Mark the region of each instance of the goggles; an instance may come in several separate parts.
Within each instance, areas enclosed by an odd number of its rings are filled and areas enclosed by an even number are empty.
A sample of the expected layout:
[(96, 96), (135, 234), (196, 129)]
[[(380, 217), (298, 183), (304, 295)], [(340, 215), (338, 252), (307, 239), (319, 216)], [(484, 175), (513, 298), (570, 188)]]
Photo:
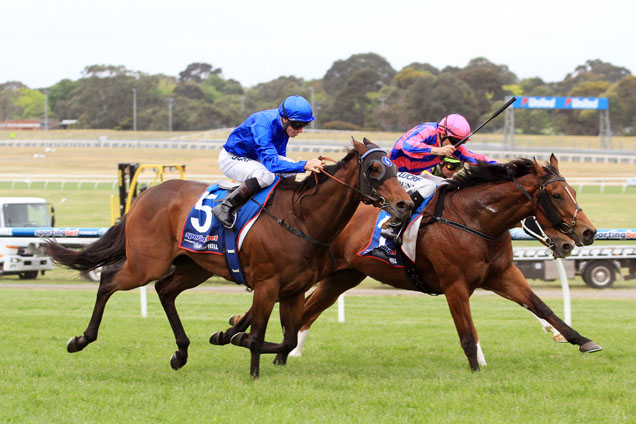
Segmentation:
[(459, 162), (459, 163), (446, 162), (442, 165), (444, 166), (449, 170), (453, 171), (456, 170), (457, 170), (463, 167), (463, 163)]
[(289, 121), (289, 125), (295, 130), (299, 130), (305, 127), (309, 124), (309, 122), (295, 121)]

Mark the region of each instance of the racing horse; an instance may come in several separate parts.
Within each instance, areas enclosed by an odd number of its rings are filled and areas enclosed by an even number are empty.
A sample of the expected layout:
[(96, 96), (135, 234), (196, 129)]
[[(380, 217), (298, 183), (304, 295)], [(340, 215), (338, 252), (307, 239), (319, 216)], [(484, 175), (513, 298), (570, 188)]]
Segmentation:
[[(547, 240), (556, 256), (565, 257), (571, 253), (574, 245), (587, 245), (592, 244), (596, 230), (576, 201), (576, 193), (559, 173), (557, 158), (552, 154), (548, 165), (542, 166), (535, 160), (519, 159), (503, 164), (480, 164), (469, 167), (466, 173), (447, 180), (449, 190), (438, 190), (423, 213), (423, 223), (417, 231), (415, 266), (416, 278), (411, 278), (388, 263), (369, 256), (358, 255), (369, 243), (378, 215), (373, 209), (361, 206), (335, 242), (333, 250), (337, 263), (305, 301), (299, 345), (291, 354), (298, 357), (309, 328), (322, 312), (336, 301), (339, 295), (356, 286), (367, 276), (397, 288), (445, 295), (463, 349), (472, 371), (478, 371), (485, 362), (471, 314), (469, 299), (475, 289), (480, 288), (492, 291), (523, 306), (558, 330), (570, 344), (579, 345), (580, 352), (594, 352), (602, 349), (596, 343), (582, 336), (559, 318), (531, 289), (522, 273), (513, 263), (513, 252), (509, 230), (525, 218), (534, 215), (551, 240)], [(233, 316), (229, 322), (239, 322), (239, 316)]]
[[(305, 292), (316, 282), (323, 278), (324, 263), (330, 261), (330, 246), (351, 218), (361, 201), (386, 210), (400, 220), (408, 219), (413, 203), (396, 178), (396, 171), (383, 150), (364, 138), (363, 144), (353, 139), (345, 157), (334, 165), (327, 165), (320, 174), (311, 174), (302, 181), (283, 179), (276, 187), (267, 204), (243, 240), (239, 256), (246, 282), (253, 291), (253, 320), (249, 336), (242, 338), (239, 344), (251, 350), (250, 375), (256, 379), (259, 375), (259, 362), (261, 353), (280, 353), (285, 357), (296, 345), (295, 335), (299, 330)], [(187, 361), (189, 341), (175, 307), (175, 298), (184, 290), (195, 287), (214, 275), (233, 281), (224, 256), (192, 252), (179, 247), (180, 235), (190, 209), (205, 192), (208, 183), (182, 180), (170, 180), (142, 192), (123, 219), (112, 227), (97, 241), (80, 251), (68, 249), (51, 239), (45, 249), (57, 263), (84, 272), (100, 267), (124, 262), (122, 267), (102, 272), (92, 316), (83, 335), (71, 338), (67, 345), (68, 352), (78, 352), (96, 339), (105, 306), (111, 295), (120, 290), (130, 290), (157, 280), (155, 287), (173, 331), (178, 349), (170, 358), (172, 369), (180, 369)], [(278, 301), (285, 328), (289, 329), (285, 343), (274, 344), (264, 340), (267, 323), (274, 305)]]

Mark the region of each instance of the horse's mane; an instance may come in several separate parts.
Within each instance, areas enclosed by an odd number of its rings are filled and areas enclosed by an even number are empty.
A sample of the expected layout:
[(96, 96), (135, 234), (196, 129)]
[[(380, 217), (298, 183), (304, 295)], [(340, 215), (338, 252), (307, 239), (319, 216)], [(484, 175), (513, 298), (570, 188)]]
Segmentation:
[[(292, 178), (285, 178), (278, 184), (277, 189), (289, 190), (293, 190), (297, 192), (303, 192), (308, 189), (314, 187), (329, 178), (325, 173), (322, 172), (318, 174), (311, 173), (306, 177), (303, 180), (297, 181)], [(346, 163), (356, 156), (356, 150), (352, 147), (346, 148), (347, 154), (345, 157), (335, 164), (324, 166), (325, 171), (332, 175), (339, 169), (344, 167)]]
[[(512, 181), (513, 177), (516, 178), (535, 172), (534, 162), (526, 158), (519, 158), (512, 161), (501, 164), (490, 164), (486, 162), (479, 162), (475, 165), (469, 166), (463, 173), (457, 174), (452, 178), (447, 180), (452, 188), (459, 189), (476, 186), (481, 184), (504, 181)], [(547, 172), (554, 175), (558, 175), (557, 170), (552, 166), (546, 163), (543, 167)]]

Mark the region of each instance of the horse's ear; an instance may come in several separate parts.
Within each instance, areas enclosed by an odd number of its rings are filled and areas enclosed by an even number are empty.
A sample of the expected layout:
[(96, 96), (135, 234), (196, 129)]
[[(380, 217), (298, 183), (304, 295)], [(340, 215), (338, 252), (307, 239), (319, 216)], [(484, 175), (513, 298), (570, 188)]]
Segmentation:
[(550, 165), (558, 171), (558, 161), (555, 155), (552, 153), (550, 157)]
[(365, 137), (363, 138), (363, 142), (365, 145), (372, 144), (372, 142)]
[(364, 148), (364, 145), (358, 141), (352, 136), (352, 142), (354, 146), (355, 149), (359, 151)]
[(544, 175), (546, 173), (543, 167), (537, 162), (536, 157), (533, 157), (533, 160), (536, 173), (540, 176)]

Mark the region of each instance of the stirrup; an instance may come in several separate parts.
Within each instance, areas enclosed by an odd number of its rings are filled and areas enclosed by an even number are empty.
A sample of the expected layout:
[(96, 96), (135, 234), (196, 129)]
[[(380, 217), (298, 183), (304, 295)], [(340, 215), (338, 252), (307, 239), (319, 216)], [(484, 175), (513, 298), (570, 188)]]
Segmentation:
[(225, 217), (223, 211), (219, 212), (215, 211), (215, 209), (219, 208), (223, 205), (220, 204), (211, 210), (213, 214), (224, 227), (228, 229), (233, 229), (235, 225), (237, 219), (237, 215), (236, 211), (229, 211), (227, 215), (228, 220)]
[(395, 244), (399, 246), (402, 244), (402, 239), (401, 235), (402, 231), (401, 232), (402, 228), (403, 227), (397, 228), (398, 232), (392, 231), (396, 228), (394, 227), (387, 227), (386, 229), (382, 229), (380, 233), (380, 236), (394, 241)]

